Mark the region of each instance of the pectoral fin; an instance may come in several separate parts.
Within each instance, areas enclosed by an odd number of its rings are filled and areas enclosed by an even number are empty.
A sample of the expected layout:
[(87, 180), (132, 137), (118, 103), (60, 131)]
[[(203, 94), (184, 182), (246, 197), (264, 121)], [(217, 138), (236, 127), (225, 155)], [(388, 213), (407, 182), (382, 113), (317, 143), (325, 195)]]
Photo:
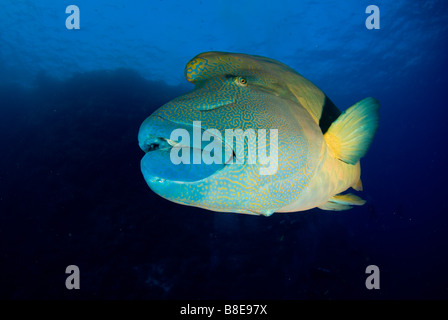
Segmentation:
[(327, 202), (321, 206), (318, 207), (323, 210), (337, 211), (341, 211), (351, 209), (353, 205), (361, 206), (361, 205), (365, 204), (366, 201), (357, 196), (353, 194), (341, 194), (333, 196), (328, 202)]

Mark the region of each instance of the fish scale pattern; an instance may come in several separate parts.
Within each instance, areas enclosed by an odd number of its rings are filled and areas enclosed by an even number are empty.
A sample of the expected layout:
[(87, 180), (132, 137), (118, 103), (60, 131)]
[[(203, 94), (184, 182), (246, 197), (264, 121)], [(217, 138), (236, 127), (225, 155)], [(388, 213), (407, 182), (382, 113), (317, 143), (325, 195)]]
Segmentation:
[[(214, 54), (203, 54), (189, 61), (185, 69), (186, 78), (197, 86), (194, 90), (169, 102), (156, 111), (153, 115), (183, 125), (192, 125), (193, 121), (201, 121), (202, 130), (210, 128), (220, 130), (224, 142), (226, 129), (233, 129), (246, 134), (230, 144), (240, 162), (226, 165), (224, 169), (202, 180), (173, 186), (168, 183), (150, 186), (154, 191), (176, 202), (203, 207), (216, 211), (225, 211), (269, 215), (297, 199), (310, 181), (315, 165), (310, 163), (313, 157), (309, 142), (303, 132), (298, 120), (300, 107), (290, 101), (270, 92), (271, 88), (262, 86), (274, 81), (262, 76), (268, 73), (260, 67), (260, 63), (252, 67), (253, 59), (245, 61), (243, 56), (225, 54), (221, 56)], [(266, 166), (260, 163), (259, 155), (264, 147), (267, 155), (271, 155), (274, 147), (278, 150), (277, 171), (274, 175), (260, 175), (260, 167)], [(266, 130), (266, 144), (259, 143), (259, 130)], [(248, 161), (250, 153), (255, 150), (257, 162), (252, 164)], [(271, 144), (271, 129), (275, 129), (276, 147)], [(238, 81), (241, 75), (247, 77), (247, 85), (241, 85)], [(211, 56), (211, 62), (206, 58)], [(254, 134), (247, 134), (251, 130)]]

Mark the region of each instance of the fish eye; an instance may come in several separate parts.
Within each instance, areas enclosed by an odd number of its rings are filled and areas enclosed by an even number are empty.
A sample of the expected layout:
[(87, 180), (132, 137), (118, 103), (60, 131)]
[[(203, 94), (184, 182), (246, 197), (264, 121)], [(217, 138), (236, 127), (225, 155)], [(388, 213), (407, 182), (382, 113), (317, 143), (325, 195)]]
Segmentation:
[(241, 77), (237, 77), (236, 81), (238, 85), (243, 86), (247, 86), (247, 80), (245, 78)]

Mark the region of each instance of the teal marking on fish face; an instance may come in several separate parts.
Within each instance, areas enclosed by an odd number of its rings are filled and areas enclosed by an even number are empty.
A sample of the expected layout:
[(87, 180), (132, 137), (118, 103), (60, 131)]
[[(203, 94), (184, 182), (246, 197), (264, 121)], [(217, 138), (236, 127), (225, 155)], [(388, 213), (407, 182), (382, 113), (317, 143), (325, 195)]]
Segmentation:
[[(299, 103), (281, 76), (289, 72), (288, 67), (270, 59), (239, 54), (217, 53), (206, 53), (196, 57), (188, 63), (185, 71), (187, 79), (196, 85), (194, 90), (169, 102), (157, 110), (142, 123), (139, 133), (139, 145), (146, 153), (141, 162), (142, 174), (152, 190), (164, 198), (182, 204), (200, 207), (215, 211), (269, 215), (297, 199), (310, 180), (317, 166), (323, 143), (321, 132), (307, 110)], [(213, 136), (222, 146), (222, 154), (229, 150), (233, 153), (230, 158), (223, 157), (222, 163), (214, 164), (172, 163), (171, 153), (176, 146), (186, 145), (187, 141), (171, 139), (175, 129), (183, 129), (193, 140), (194, 133), (203, 133), (214, 128), (219, 134)], [(260, 133), (266, 129), (267, 155), (272, 154), (273, 148), (278, 147), (277, 171), (273, 175), (260, 174), (267, 165), (259, 162), (260, 146)], [(255, 136), (247, 135), (244, 143), (238, 142), (234, 144), (226, 139), (226, 133), (229, 129), (254, 132)], [(180, 155), (187, 151), (191, 159), (203, 152), (209, 142), (202, 141), (195, 148), (190, 140), (190, 147), (177, 150)], [(248, 162), (254, 146), (258, 162), (252, 163)], [(243, 164), (231, 163), (240, 160)], [(270, 132), (278, 133), (271, 137)]]

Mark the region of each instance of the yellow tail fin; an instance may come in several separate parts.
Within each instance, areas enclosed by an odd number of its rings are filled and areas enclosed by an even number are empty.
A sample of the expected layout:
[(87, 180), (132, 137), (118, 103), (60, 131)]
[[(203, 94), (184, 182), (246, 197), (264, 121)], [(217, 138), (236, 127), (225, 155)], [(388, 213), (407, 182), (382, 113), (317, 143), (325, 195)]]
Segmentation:
[(349, 108), (336, 119), (332, 124), (324, 136), (326, 142), (333, 151), (337, 158), (344, 162), (354, 165), (365, 155), (372, 141), (378, 127), (379, 117), (379, 104), (377, 100), (373, 98), (366, 98)]

